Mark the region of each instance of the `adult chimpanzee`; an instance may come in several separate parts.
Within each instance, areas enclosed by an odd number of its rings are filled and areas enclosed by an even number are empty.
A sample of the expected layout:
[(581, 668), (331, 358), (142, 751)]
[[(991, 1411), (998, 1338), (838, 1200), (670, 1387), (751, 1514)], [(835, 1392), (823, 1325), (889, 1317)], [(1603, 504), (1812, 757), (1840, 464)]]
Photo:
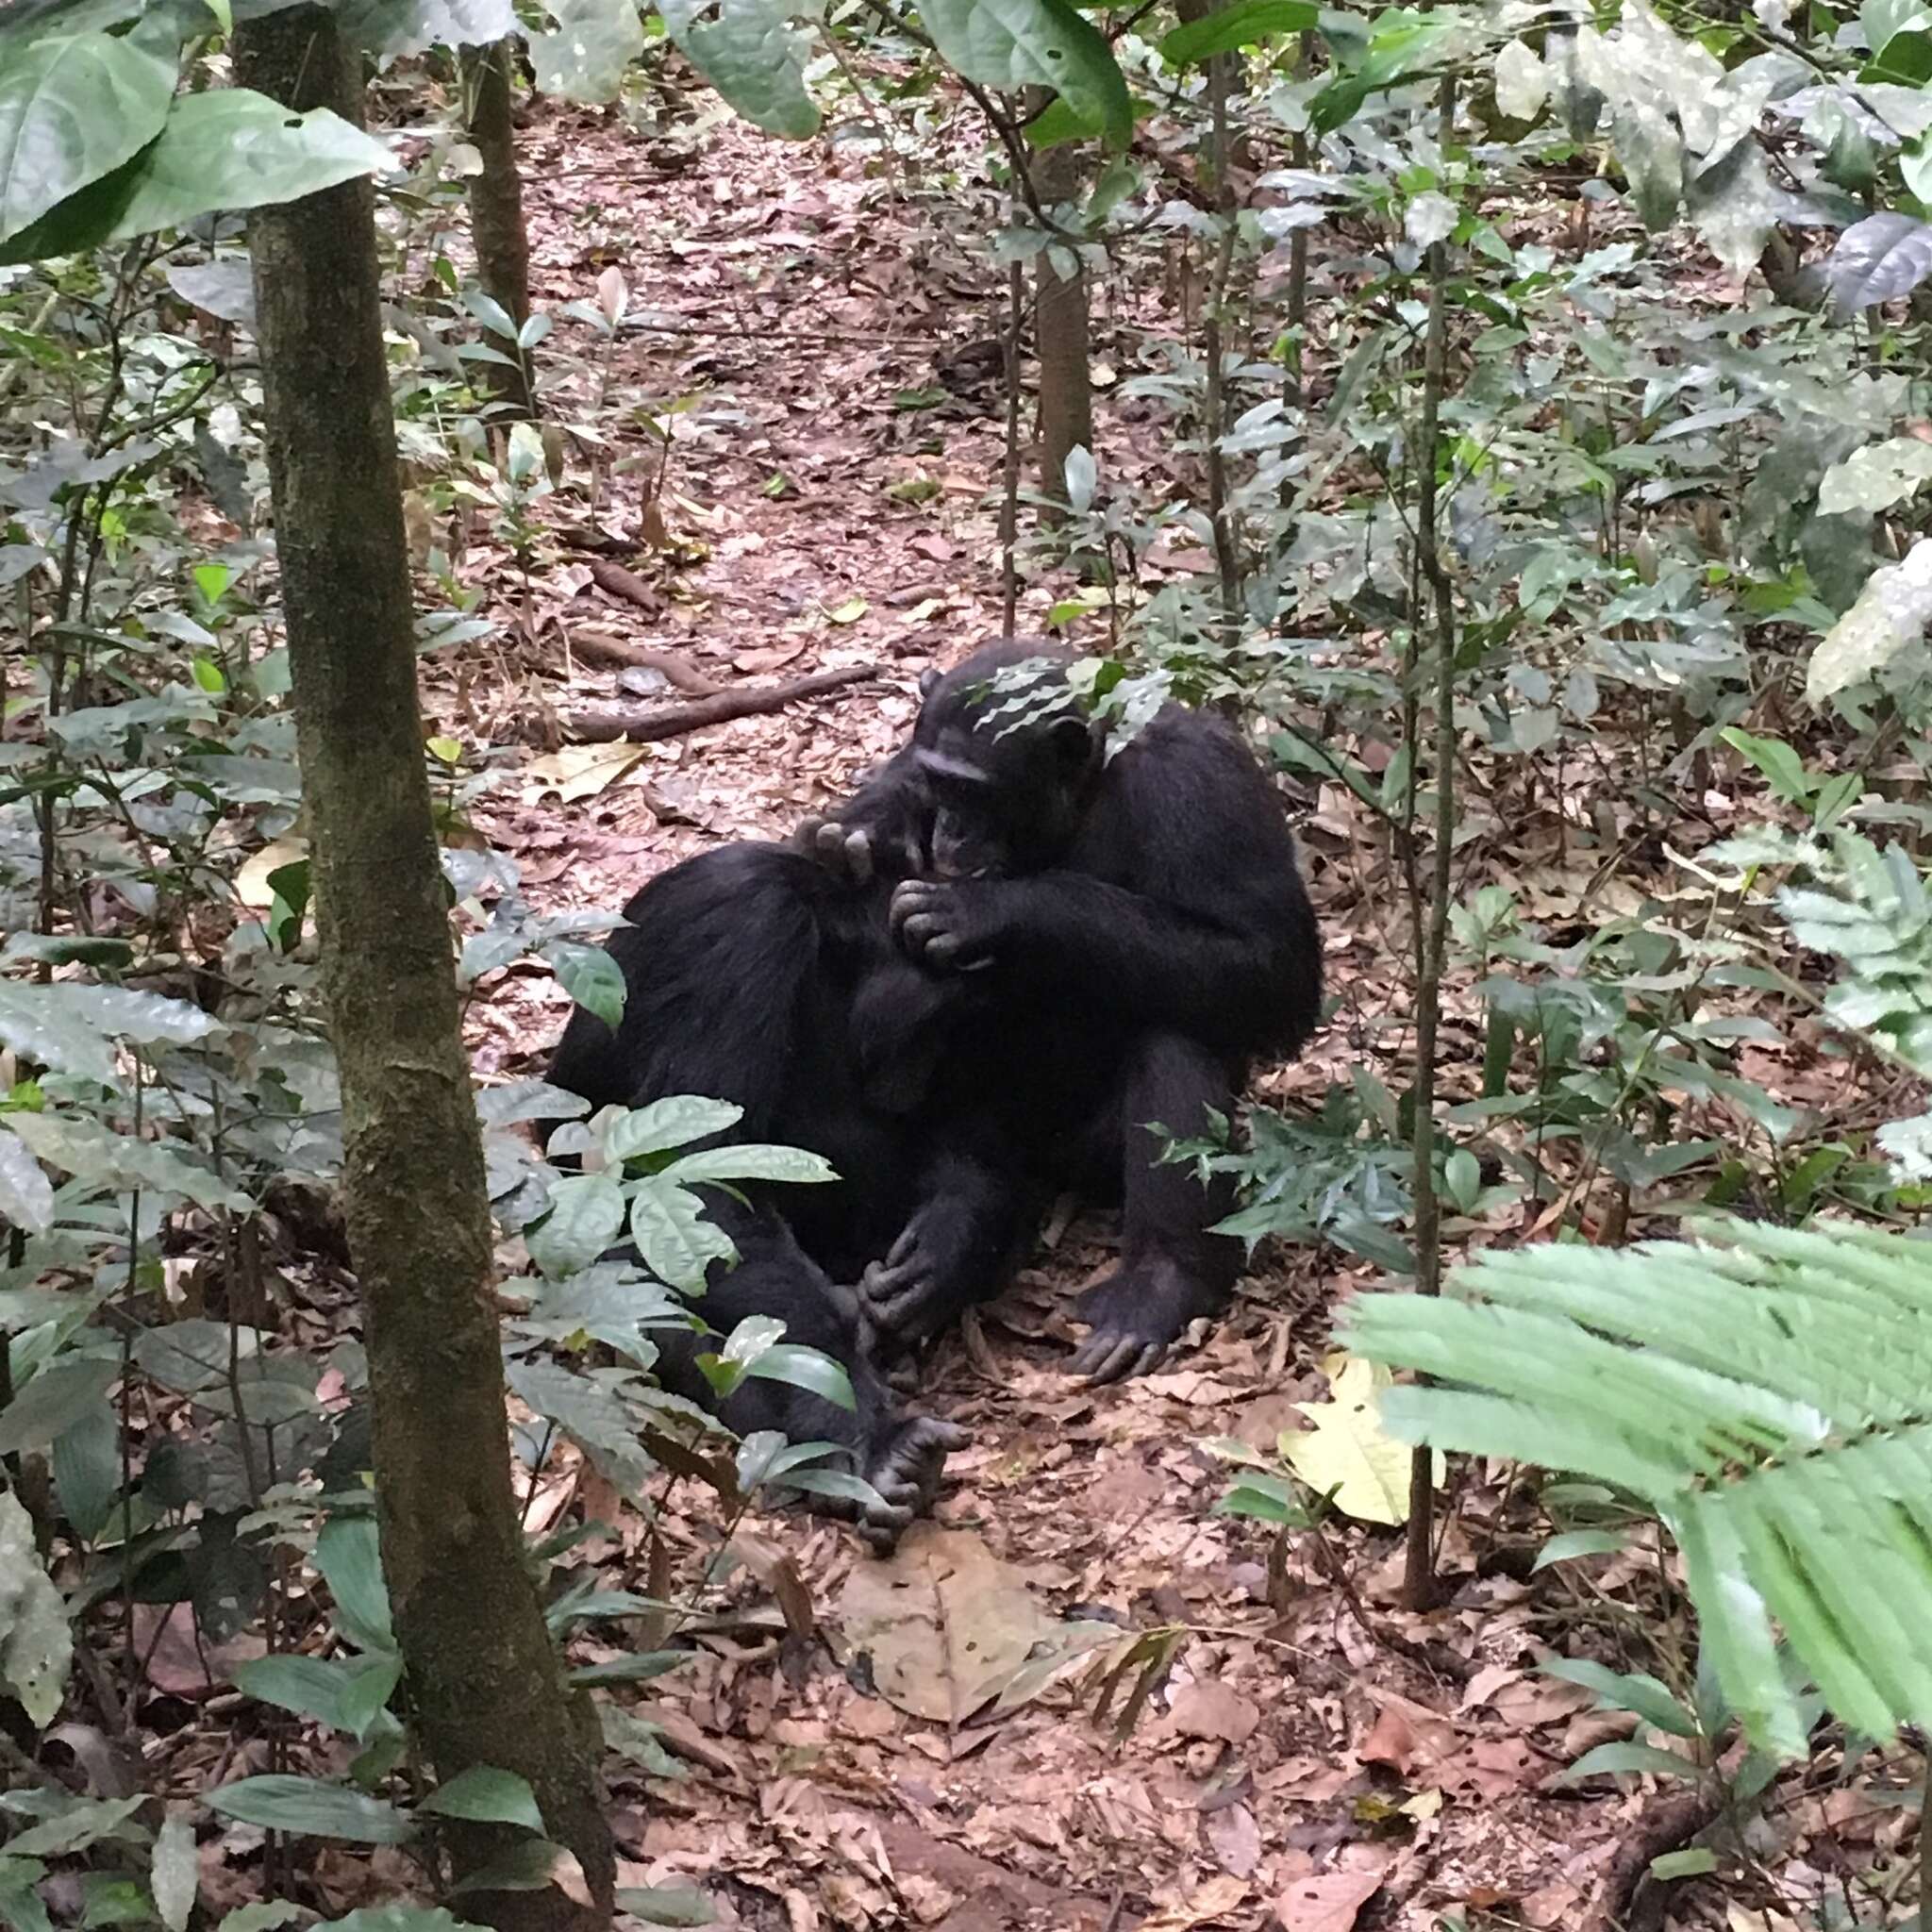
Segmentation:
[[(632, 898), (607, 947), (625, 974), (627, 999), (616, 1032), (583, 1008), (574, 1011), (551, 1065), (551, 1080), (592, 1104), (637, 1106), (684, 1092), (734, 1102), (744, 1110), (731, 1137), (805, 1147), (824, 1157), (842, 1177), (836, 1184), (703, 1191), (710, 1212), (740, 1251), (736, 1268), (714, 1271), (701, 1311), (723, 1333), (750, 1313), (784, 1319), (789, 1340), (824, 1352), (846, 1367), (858, 1401), (856, 1416), (786, 1384), (748, 1379), (720, 1410), (733, 1429), (779, 1428), (791, 1439), (841, 1441), (888, 1506), (860, 1519), (869, 1540), (889, 1544), (935, 1492), (946, 1453), (965, 1440), (951, 1424), (898, 1411), (874, 1360), (864, 1312), (849, 1282), (887, 1250), (906, 1220), (916, 1173), (904, 1119), (925, 1091), (920, 1059), (943, 1039), (938, 1016), (956, 995), (895, 949), (888, 923), (889, 880), (845, 883), (786, 846), (742, 842), (708, 851), (652, 879)], [(667, 1387), (714, 1407), (691, 1348), (673, 1344), (659, 1364)]]
[[(878, 1329), (911, 1341), (938, 1330), (968, 1302), (992, 1292), (1047, 1184), (1124, 1194), (1124, 1253), (1119, 1269), (1082, 1298), (1091, 1331), (1071, 1360), (1073, 1370), (1102, 1381), (1152, 1367), (1194, 1318), (1224, 1307), (1239, 1269), (1239, 1242), (1208, 1231), (1231, 1207), (1224, 1184), (1202, 1185), (1189, 1167), (1161, 1163), (1155, 1124), (1187, 1137), (1231, 1110), (1255, 1056), (1297, 1051), (1316, 1023), (1322, 996), (1321, 944), (1279, 800), (1241, 739), (1220, 718), (1170, 703), (1114, 755), (1065, 687), (1068, 657), (1050, 647), (1012, 641), (983, 651), (928, 688), (912, 741), (831, 817), (801, 827), (802, 845), (847, 884), (895, 874), (890, 922), (906, 956), (962, 995), (951, 1008), (924, 1008), (914, 1026), (947, 1038), (925, 1112), (941, 1135), (906, 1232), (860, 1287)], [(1014, 691), (992, 688), (996, 673), (1040, 659), (1016, 714)]]

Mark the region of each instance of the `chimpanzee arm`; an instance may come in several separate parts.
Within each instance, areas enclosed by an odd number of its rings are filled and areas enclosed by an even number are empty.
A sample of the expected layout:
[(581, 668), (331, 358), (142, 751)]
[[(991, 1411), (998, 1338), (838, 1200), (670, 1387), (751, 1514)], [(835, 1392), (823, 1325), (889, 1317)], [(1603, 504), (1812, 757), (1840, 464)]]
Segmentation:
[(891, 917), (902, 944), (920, 961), (941, 971), (990, 970), (998, 991), (1044, 991), (1058, 1001), (1074, 999), (1136, 1025), (1156, 1025), (1246, 1050), (1277, 1041), (1297, 1044), (1311, 1027), (1320, 997), (1320, 941), (1300, 884), (1290, 874), (1259, 903), (1252, 892), (1228, 919), (1158, 900), (1082, 873), (1059, 871), (1006, 878), (907, 882), (894, 893)]
[(794, 835), (794, 842), (830, 871), (855, 884), (864, 884), (876, 875), (894, 879), (912, 876), (923, 869), (930, 836), (930, 801), (910, 743), (866, 776), (850, 798), (829, 811), (805, 819)]

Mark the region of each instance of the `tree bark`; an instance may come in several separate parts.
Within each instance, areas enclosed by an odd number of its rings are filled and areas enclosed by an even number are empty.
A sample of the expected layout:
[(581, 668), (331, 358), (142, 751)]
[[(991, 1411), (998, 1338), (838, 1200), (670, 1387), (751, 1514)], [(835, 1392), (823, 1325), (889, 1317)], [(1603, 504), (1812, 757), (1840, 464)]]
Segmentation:
[[(522, 327), (530, 312), (528, 244), (513, 137), (511, 73), (516, 42), (507, 40), (463, 51), (462, 78), (471, 141), (482, 161), (481, 171), (468, 179), (467, 195), (479, 284)], [(494, 387), (521, 416), (534, 413), (526, 354), (518, 346), (516, 365), (486, 364)]]
[[(575, 1855), (592, 1906), (556, 1890), (466, 1892), (462, 1914), (514, 1932), (585, 1932), (608, 1925), (615, 1863), (596, 1786), (594, 1722), (585, 1700), (567, 1691), (525, 1561), (509, 1474), (504, 1381), (491, 1289), (491, 1239), (470, 1070), (462, 1048), (444, 887), (434, 837), (417, 692), (404, 522), (379, 314), (373, 190), (365, 179), (253, 215), (251, 236), (270, 466), (300, 756), (310, 823), (325, 1005), (339, 1061), (346, 1150), (343, 1187), (350, 1249), (359, 1275), (374, 1402), (375, 1483), (384, 1566), (420, 1735), (441, 1778), (483, 1764), (521, 1774), (533, 1789), (551, 1837)], [(359, 120), (359, 76), (324, 8), (304, 4), (251, 21), (235, 35), (237, 79), (298, 109), (325, 105)], [(458, 1875), (476, 1873), (520, 1836), (503, 1826), (460, 1824), (447, 1834)]]
[[(1083, 263), (1071, 277), (1062, 277), (1051, 258), (1059, 246), (1038, 257), (1035, 288), (1035, 332), (1039, 376), (1039, 475), (1041, 493), (1058, 502), (1066, 497), (1065, 459), (1076, 446), (1092, 450), (1092, 406), (1090, 351), (1090, 281)], [(1032, 169), (1035, 194), (1045, 208), (1078, 198), (1087, 161), (1078, 144), (1069, 143), (1048, 148), (1034, 158)]]

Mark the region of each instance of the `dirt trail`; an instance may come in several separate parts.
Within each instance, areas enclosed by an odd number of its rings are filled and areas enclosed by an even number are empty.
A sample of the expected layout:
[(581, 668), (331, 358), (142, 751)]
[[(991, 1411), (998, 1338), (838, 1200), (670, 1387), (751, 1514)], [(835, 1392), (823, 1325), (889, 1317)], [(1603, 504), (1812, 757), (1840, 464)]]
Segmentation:
[[(1003, 1303), (941, 1349), (925, 1399), (974, 1430), (931, 1533), (914, 1541), (888, 1608), (941, 1609), (941, 1635), (898, 1658), (891, 1639), (864, 1638), (881, 1584), (843, 1532), (788, 1521), (758, 1525), (767, 1557), (789, 1551), (812, 1597), (816, 1639), (785, 1639), (770, 1592), (741, 1570), (724, 1592), (742, 1616), (640, 1710), (665, 1721), (693, 1775), (617, 1789), (627, 1883), (705, 1883), (740, 1924), (771, 1926), (1109, 1929), (1432, 1927), (1449, 1907), (1500, 1907), (1532, 1925), (1575, 1925), (1636, 1801), (1551, 1795), (1547, 1785), (1591, 1726), (1581, 1692), (1537, 1677), (1526, 1591), (1505, 1576), (1476, 1582), (1463, 1533), (1449, 1533), (1455, 1607), (1424, 1624), (1394, 1612), (1397, 1533), (1346, 1525), (1295, 1541), (1270, 1579), (1270, 1530), (1212, 1513), (1229, 1472), (1199, 1443), (1232, 1435), (1264, 1451), (1329, 1389), (1318, 1358), (1338, 1278), (1309, 1253), (1265, 1255), (1229, 1321), (1159, 1376), (1093, 1393), (1064, 1379), (1064, 1295), (1106, 1262), (1112, 1226), (1083, 1224)], [(863, 175), (852, 151), (718, 130), (694, 159), (596, 119), (541, 115), (523, 138), (540, 299), (558, 308), (619, 266), (635, 313), (675, 325), (625, 334), (610, 379), (658, 398), (709, 391), (672, 458), (664, 511), (670, 536), (708, 553), (684, 565), (632, 558), (658, 608), (573, 599), (582, 562), (544, 575), (536, 606), (637, 643), (675, 647), (714, 678), (774, 677), (872, 659), (879, 682), (646, 749), (625, 781), (567, 801), (528, 778), (483, 814), (541, 907), (620, 904), (644, 876), (718, 840), (779, 833), (905, 735), (924, 665), (951, 661), (997, 629), (997, 549), (983, 494), (999, 472), (999, 422), (974, 402), (909, 408), (904, 392), (933, 389), (935, 354), (991, 333), (998, 275)], [(1094, 1623), (1138, 1631), (1185, 1624), (1170, 1674), (1119, 1749), (1062, 1680), (1001, 1714), (952, 1724), (946, 1704)], [(508, 713), (612, 701), (615, 676), (579, 665), (566, 686), (558, 624), (544, 623), (541, 645), (499, 686), (441, 688), (432, 700), (500, 739)], [(524, 1072), (562, 1025), (562, 996), (533, 971), (477, 1010), (474, 1041), (484, 1071)], [(1348, 1041), (1332, 1036), (1289, 1079), (1305, 1095), (1347, 1074)], [(604, 527), (635, 538), (646, 467), (619, 475)], [(464, 566), (496, 586), (500, 617), (512, 575), (479, 551)], [(894, 499), (888, 486), (921, 476), (940, 485), (924, 504)], [(688, 1557), (706, 1535), (698, 1515), (668, 1526)], [(1435, 1670), (1386, 1638), (1438, 1645)], [(1351, 1580), (1356, 1605), (1328, 1577), (1324, 1548)], [(1340, 889), (1315, 866), (1318, 902)]]

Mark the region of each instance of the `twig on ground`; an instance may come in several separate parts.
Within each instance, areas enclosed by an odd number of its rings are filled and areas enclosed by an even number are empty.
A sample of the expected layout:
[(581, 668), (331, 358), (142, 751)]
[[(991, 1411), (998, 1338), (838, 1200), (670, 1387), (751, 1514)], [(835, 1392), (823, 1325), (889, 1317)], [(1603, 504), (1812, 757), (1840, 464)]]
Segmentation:
[(739, 717), (773, 713), (797, 702), (879, 676), (879, 666), (864, 664), (819, 673), (774, 686), (730, 690), (675, 708), (635, 711), (599, 710), (572, 715), (559, 721), (566, 738), (575, 742), (652, 741), (670, 738)]

